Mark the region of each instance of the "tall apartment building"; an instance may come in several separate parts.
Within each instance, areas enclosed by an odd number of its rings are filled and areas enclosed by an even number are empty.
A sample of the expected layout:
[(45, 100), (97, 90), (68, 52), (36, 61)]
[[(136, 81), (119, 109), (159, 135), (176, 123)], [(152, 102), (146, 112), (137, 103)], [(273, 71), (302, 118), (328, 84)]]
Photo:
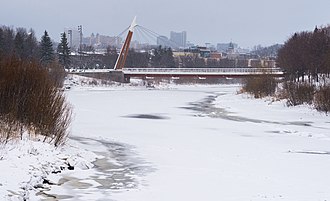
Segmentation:
[(71, 49), (73, 51), (79, 48), (80, 42), (80, 33), (77, 29), (71, 28), (65, 28), (64, 31), (66, 34), (68, 40), (69, 46)]
[(178, 32), (171, 31), (170, 34), (170, 42), (171, 40), (174, 44), (175, 48), (182, 48), (182, 49), (186, 48), (187, 40), (187, 33), (186, 31)]

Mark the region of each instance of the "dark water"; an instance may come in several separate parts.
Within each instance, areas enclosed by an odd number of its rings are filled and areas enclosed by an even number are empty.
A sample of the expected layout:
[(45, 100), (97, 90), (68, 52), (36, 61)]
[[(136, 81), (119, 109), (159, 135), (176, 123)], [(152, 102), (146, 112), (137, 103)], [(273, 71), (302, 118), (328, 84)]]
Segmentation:
[[(107, 152), (98, 152), (95, 150), (90, 150), (103, 157), (93, 162), (94, 166), (93, 169), (96, 170), (96, 174), (94, 174), (87, 179), (81, 179), (69, 176), (63, 175), (58, 184), (60, 186), (65, 185), (63, 188), (71, 189), (74, 195), (63, 195), (49, 194), (46, 192), (50, 189), (44, 188), (37, 194), (45, 198), (43, 200), (76, 200), (80, 197), (84, 197), (84, 195), (93, 194), (93, 192), (98, 195), (104, 195), (107, 199), (96, 199), (99, 200), (109, 200), (108, 196), (117, 191), (134, 189), (141, 185), (139, 182), (142, 177), (149, 173), (155, 171), (151, 164), (143, 159), (138, 157), (138, 154), (134, 151), (134, 147), (129, 145), (104, 140), (79, 137), (70, 137), (70, 139), (89, 146), (98, 148), (100, 146), (106, 148)], [(98, 186), (94, 187), (91, 183), (83, 182), (86, 180), (92, 180), (98, 183)]]
[(199, 101), (189, 103), (188, 106), (182, 108), (191, 110), (195, 111), (199, 113), (200, 114), (195, 116), (200, 117), (207, 116), (213, 118), (218, 118), (239, 122), (263, 123), (265, 123), (283, 125), (288, 125), (305, 126), (307, 127), (312, 126), (313, 122), (305, 121), (291, 121), (286, 122), (286, 121), (281, 122), (275, 121), (270, 121), (266, 120), (249, 118), (241, 116), (237, 116), (223, 108), (219, 107), (216, 107), (214, 103), (218, 97), (220, 97), (226, 94), (222, 93), (211, 93), (205, 98)]

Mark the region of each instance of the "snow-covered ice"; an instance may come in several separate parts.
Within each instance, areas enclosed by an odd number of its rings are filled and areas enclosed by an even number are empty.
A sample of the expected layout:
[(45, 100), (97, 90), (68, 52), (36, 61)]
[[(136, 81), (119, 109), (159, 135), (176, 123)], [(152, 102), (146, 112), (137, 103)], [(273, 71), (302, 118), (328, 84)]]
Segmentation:
[[(152, 89), (132, 84), (131, 85), (89, 86), (74, 85), (66, 92), (69, 100), (74, 106), (75, 117), (72, 127), (72, 136), (68, 143), (76, 144), (77, 150), (85, 150), (80, 156), (92, 154), (85, 163), (95, 160), (91, 169), (86, 168), (62, 172), (54, 182), (62, 185), (50, 186), (46, 193), (50, 195), (60, 195), (67, 200), (125, 200), (162, 201), (201, 200), (214, 201), (218, 200), (235, 201), (284, 200), (291, 201), (330, 200), (330, 118), (311, 109), (307, 106), (292, 107), (288, 108), (283, 101), (274, 101), (267, 99), (256, 100), (245, 94), (238, 94), (239, 85), (183, 85), (163, 84)], [(0, 161), (1, 169), (11, 171), (13, 167), (8, 168), (1, 165), (6, 158)], [(45, 195), (39, 195), (30, 200), (44, 198)], [(86, 149), (93, 152), (88, 154)]]

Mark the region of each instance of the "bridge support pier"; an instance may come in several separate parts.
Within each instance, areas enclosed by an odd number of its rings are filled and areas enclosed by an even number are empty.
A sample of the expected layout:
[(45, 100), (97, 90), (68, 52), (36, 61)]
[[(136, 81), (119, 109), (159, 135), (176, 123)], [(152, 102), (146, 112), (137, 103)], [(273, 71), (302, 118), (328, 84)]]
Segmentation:
[(130, 81), (130, 77), (124, 74), (124, 72), (120, 70), (113, 70), (115, 71), (110, 71), (110, 80), (122, 83), (129, 83)]

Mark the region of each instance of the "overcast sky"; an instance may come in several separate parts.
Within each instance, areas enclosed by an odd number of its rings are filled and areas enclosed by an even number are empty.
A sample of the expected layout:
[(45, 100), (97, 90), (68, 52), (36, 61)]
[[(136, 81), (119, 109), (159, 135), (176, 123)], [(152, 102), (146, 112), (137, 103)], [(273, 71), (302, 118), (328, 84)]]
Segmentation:
[(83, 0), (0, 0), (0, 25), (29, 28), (34, 28), (39, 39), (44, 30), (48, 31), (53, 40), (58, 40), (65, 27), (77, 28), (80, 23), (83, 27), (84, 36), (88, 36), (92, 33), (115, 36), (122, 32), (131, 22), (136, 15), (138, 24), (162, 35), (169, 36), (170, 31), (187, 31), (187, 40), (203, 46), (206, 42), (214, 44), (233, 41), (242, 47), (249, 48), (259, 44), (264, 46), (279, 43), (284, 43), (295, 31), (313, 30), (317, 26), (330, 24), (330, 0), (324, 0), (91, 0), (87, 1)]

